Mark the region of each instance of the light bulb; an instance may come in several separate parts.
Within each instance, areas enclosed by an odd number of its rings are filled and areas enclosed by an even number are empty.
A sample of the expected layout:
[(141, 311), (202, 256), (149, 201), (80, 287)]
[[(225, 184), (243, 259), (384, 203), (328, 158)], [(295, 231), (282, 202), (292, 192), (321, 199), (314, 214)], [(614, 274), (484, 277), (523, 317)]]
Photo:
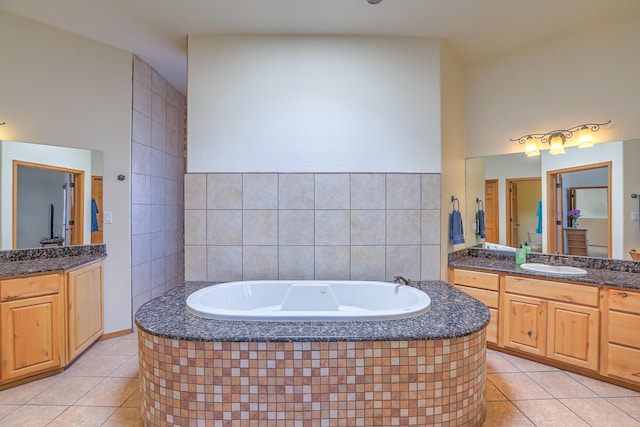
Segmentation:
[(563, 134), (558, 133), (551, 136), (549, 141), (550, 147), (550, 155), (565, 154), (564, 147), (564, 143), (566, 139)]

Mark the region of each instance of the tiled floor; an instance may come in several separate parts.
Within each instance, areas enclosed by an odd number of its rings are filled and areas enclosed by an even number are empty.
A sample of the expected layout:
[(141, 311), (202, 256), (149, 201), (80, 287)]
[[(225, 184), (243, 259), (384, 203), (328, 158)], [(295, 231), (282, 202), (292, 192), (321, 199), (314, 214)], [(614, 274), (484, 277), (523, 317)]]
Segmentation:
[(487, 416), (484, 427), (557, 426), (567, 427), (582, 426), (604, 427), (615, 426), (640, 426), (640, 393), (586, 377), (499, 352), (487, 350), (487, 382), (486, 386)]
[[(142, 426), (139, 407), (140, 402), (137, 377), (137, 334), (97, 342), (75, 362), (64, 373), (0, 392), (0, 426), (65, 426), (103, 426), (126, 427)], [(640, 426), (640, 393), (509, 355), (487, 350), (487, 419), (483, 427), (510, 426), (560, 426), (564, 427), (583, 426), (603, 427), (614, 426)]]

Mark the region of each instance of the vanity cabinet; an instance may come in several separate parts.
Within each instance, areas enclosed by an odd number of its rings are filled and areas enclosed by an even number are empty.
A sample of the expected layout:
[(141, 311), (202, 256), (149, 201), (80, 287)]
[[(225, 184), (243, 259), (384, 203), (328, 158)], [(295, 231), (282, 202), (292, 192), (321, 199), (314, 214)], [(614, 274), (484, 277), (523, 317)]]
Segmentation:
[(509, 313), (508, 317), (504, 316), (501, 325), (502, 346), (526, 352), (594, 371), (598, 371), (599, 333), (600, 314), (599, 309), (599, 289), (594, 286), (517, 276), (505, 276), (505, 291), (502, 296), (503, 312)]
[(67, 272), (67, 293), (67, 360), (72, 361), (103, 334), (103, 261), (98, 261)]
[(62, 300), (64, 279), (62, 274), (56, 273), (0, 280), (0, 357), (2, 361), (0, 369), (0, 384), (62, 367), (64, 351), (63, 344), (64, 319), (61, 300)]
[(640, 293), (621, 289), (608, 289), (606, 301), (609, 308), (604, 324), (607, 337), (606, 343), (603, 347), (603, 359), (602, 370), (604, 375), (615, 377), (640, 384)]
[(67, 271), (13, 277), (0, 280), (0, 389), (62, 371), (64, 367), (101, 336), (103, 332), (103, 261), (99, 260)]
[(500, 279), (498, 274), (494, 273), (481, 272), (456, 268), (449, 271), (449, 283), (453, 283), (455, 287), (482, 302), (487, 306), (490, 312), (490, 320), (486, 330), (486, 338), (488, 342), (496, 344), (498, 340), (499, 299), (499, 287)]

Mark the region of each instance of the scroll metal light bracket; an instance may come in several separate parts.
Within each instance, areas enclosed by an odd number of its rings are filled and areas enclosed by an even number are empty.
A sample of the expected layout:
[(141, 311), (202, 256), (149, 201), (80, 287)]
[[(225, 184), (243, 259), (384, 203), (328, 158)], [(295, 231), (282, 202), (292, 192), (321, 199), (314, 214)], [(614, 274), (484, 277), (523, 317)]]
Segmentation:
[(510, 141), (518, 142), (520, 144), (525, 144), (528, 140), (537, 139), (544, 143), (548, 143), (551, 138), (555, 136), (560, 136), (563, 140), (570, 139), (576, 132), (589, 129), (592, 132), (597, 132), (600, 128), (600, 127), (611, 123), (611, 119), (606, 122), (600, 123), (588, 123), (582, 124), (566, 129), (560, 129), (554, 130), (544, 133), (534, 133), (526, 134), (518, 138), (510, 138)]

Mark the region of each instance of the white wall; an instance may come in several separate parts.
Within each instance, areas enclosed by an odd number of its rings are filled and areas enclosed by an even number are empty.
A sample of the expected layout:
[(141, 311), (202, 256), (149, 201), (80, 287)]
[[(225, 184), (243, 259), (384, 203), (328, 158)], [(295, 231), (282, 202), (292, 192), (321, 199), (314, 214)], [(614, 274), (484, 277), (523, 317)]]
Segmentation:
[(130, 264), (131, 260), (130, 215), (130, 184), (128, 179), (121, 182), (116, 179), (118, 174), (130, 175), (131, 106), (132, 98), (132, 53), (113, 48), (12, 15), (0, 12), (0, 51), (2, 55), (2, 78), (0, 82), (0, 122), (6, 121), (6, 126), (0, 126), (0, 139), (100, 150), (104, 152), (104, 210), (113, 212), (113, 223), (104, 225), (104, 235), (109, 255), (105, 264), (105, 333), (129, 329), (132, 325)]
[(639, 165), (640, 157), (640, 139), (631, 141), (625, 141), (623, 145), (624, 161), (624, 179), (623, 200), (624, 204), (621, 210), (624, 224), (624, 232), (623, 254), (626, 259), (630, 259), (629, 250), (634, 249), (640, 252), (640, 221), (631, 221), (631, 212), (640, 212), (640, 198), (632, 198), (630, 194), (640, 194), (640, 169)]
[[(448, 252), (464, 247), (460, 245), (453, 245), (449, 237), (449, 216), (452, 209), (451, 196), (457, 197), (460, 203), (460, 211), (463, 216), (463, 224), (468, 224), (470, 217), (464, 217), (466, 200), (465, 193), (465, 143), (466, 133), (464, 123), (464, 70), (462, 64), (446, 46), (442, 44), (441, 51), (441, 58), (440, 79), (441, 89), (442, 165), (442, 186), (440, 207), (441, 211), (441, 280), (448, 280), (447, 270)], [(469, 243), (471, 239), (475, 240), (475, 232), (468, 227), (463, 225), (465, 234), (465, 243)]]
[(612, 120), (612, 125), (602, 128), (593, 138), (599, 142), (631, 139), (640, 136), (640, 123), (637, 119), (638, 101), (640, 97), (640, 57), (637, 53), (640, 45), (640, 18), (636, 16), (618, 20), (607, 25), (586, 28), (580, 32), (471, 67), (466, 74), (467, 118), (467, 157), (473, 157), (523, 151), (523, 146), (508, 140), (525, 134), (566, 128), (587, 122)]
[(440, 53), (438, 40), (421, 38), (289, 36), (190, 36), (188, 44), (188, 172), (440, 172)]
[[(45, 146), (37, 144), (28, 144), (11, 141), (0, 141), (0, 148), (2, 152), (0, 167), (0, 204), (4, 207), (0, 211), (0, 249), (5, 250), (12, 249), (12, 236), (13, 212), (11, 208), (13, 201), (13, 160), (84, 171), (84, 235), (83, 240), (87, 243), (91, 242), (91, 177), (92, 173), (91, 164), (91, 150), (52, 146)], [(62, 188), (59, 193), (62, 194)]]

